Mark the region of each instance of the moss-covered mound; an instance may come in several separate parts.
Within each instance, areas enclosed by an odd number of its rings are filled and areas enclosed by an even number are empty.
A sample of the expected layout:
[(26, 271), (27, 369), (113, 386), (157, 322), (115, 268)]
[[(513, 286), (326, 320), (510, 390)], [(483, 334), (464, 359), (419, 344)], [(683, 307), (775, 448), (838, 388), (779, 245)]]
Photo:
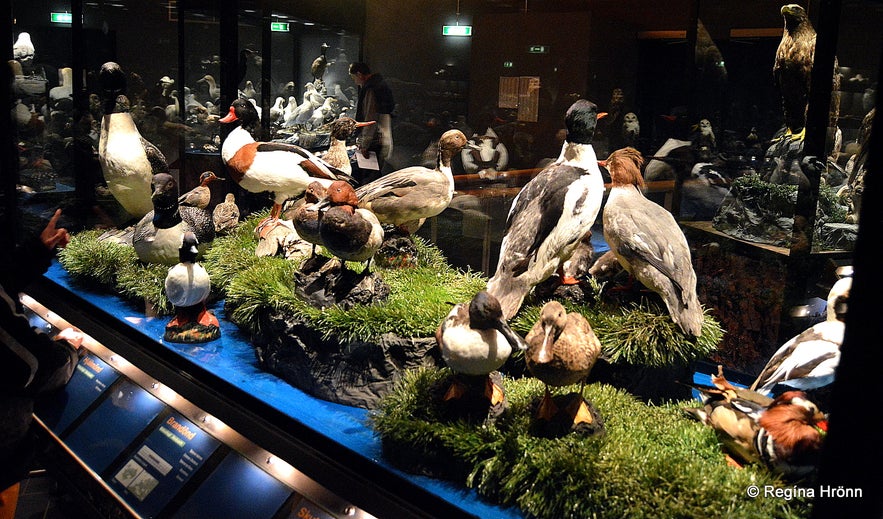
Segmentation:
[[(681, 408), (694, 402), (650, 407), (612, 386), (597, 383), (586, 386), (585, 395), (603, 417), (607, 435), (596, 437), (572, 435), (550, 440), (529, 435), (532, 402), (543, 394), (543, 383), (531, 378), (504, 379), (510, 407), (495, 423), (475, 425), (459, 421), (446, 421), (442, 403), (434, 399), (434, 387), (450, 374), (447, 369), (411, 371), (383, 402), (372, 423), (383, 439), (386, 455), (407, 470), (432, 471), (475, 489), (486, 500), (504, 506), (517, 506), (529, 517), (549, 518), (736, 517), (744, 518), (807, 517), (810, 506), (806, 499), (750, 498), (746, 493), (749, 486), (789, 487), (760, 467), (733, 468), (728, 465), (712, 430), (686, 417)], [(576, 386), (555, 391), (560, 393), (577, 390)]]

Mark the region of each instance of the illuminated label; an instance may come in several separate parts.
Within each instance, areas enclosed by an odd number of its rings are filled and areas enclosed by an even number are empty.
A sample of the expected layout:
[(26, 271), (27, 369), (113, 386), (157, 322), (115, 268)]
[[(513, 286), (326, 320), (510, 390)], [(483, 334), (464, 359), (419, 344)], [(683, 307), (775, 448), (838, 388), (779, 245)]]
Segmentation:
[(285, 22), (271, 22), (271, 27), (270, 28), (272, 32), (289, 32), (289, 23)]
[(532, 45), (528, 47), (528, 53), (539, 54), (545, 54), (549, 53), (550, 47), (545, 45)]
[(72, 13), (50, 12), (50, 21), (53, 23), (63, 23), (68, 24), (72, 23)]
[(453, 26), (445, 25), (443, 28), (443, 36), (472, 36), (472, 26), (466, 25), (457, 25)]

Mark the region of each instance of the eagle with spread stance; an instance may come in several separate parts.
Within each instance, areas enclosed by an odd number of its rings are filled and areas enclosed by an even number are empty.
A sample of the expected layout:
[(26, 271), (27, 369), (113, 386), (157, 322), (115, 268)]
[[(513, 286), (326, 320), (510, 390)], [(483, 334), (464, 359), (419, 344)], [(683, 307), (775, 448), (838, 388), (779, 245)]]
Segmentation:
[(816, 33), (804, 8), (796, 4), (788, 4), (781, 8), (784, 24), (783, 36), (777, 49), (773, 69), (773, 74), (782, 98), (785, 128), (785, 134), (795, 140), (801, 140), (805, 134), (806, 114), (816, 38)]

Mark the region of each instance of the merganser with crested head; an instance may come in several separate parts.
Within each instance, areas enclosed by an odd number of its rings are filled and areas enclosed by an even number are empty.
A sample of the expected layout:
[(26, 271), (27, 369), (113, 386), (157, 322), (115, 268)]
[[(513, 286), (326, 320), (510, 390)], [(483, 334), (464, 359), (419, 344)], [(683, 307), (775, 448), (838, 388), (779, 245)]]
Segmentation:
[(238, 99), (231, 104), (229, 112), (220, 122), (237, 125), (228, 135), (222, 144), (221, 157), (234, 181), (242, 188), (253, 193), (268, 191), (273, 193), (274, 205), (267, 223), (276, 221), (281, 213), (282, 205), (287, 199), (301, 195), (311, 182), (317, 181), (328, 187), (335, 180), (352, 180), (348, 175), (331, 167), (306, 149), (291, 144), (272, 142), (256, 142), (247, 129), (253, 126), (258, 120), (255, 108), (248, 100)]
[(559, 157), (526, 184), (513, 201), (508, 216), (496, 271), (486, 287), (500, 302), (505, 316), (508, 320), (518, 312), (524, 298), (531, 289), (561, 269), (593, 225), (600, 209), (604, 192), (604, 182), (592, 144), (597, 120), (607, 114), (599, 113), (595, 104), (586, 100), (577, 100), (568, 110), (565, 117), (567, 135)]
[(439, 140), (437, 164), (434, 169), (421, 166), (413, 166), (395, 171), (357, 189), (356, 194), (360, 202), (360, 207), (371, 210), (382, 223), (395, 225), (410, 234), (416, 231), (426, 219), (438, 215), (447, 208), (453, 198), (454, 182), (451, 167), (452, 156), (464, 147), (473, 146), (461, 131), (454, 129), (444, 133)]
[[(445, 362), (457, 376), (486, 376), (485, 395), (493, 406), (503, 401), (504, 391), (494, 383), (489, 375), (504, 364), (515, 348), (523, 350), (527, 349), (527, 343), (506, 324), (498, 301), (486, 291), (479, 291), (470, 302), (456, 304), (438, 327), (435, 336)], [(445, 400), (462, 397), (467, 386), (456, 379), (445, 395)]]
[(633, 148), (623, 148), (612, 153), (605, 162), (611, 177), (612, 187), (603, 213), (603, 226), (605, 239), (621, 265), (646, 287), (661, 296), (673, 320), (685, 334), (695, 337), (700, 336), (704, 315), (696, 291), (696, 275), (692, 266), (690, 249), (682, 230), (671, 214), (666, 209), (645, 197), (640, 189), (645, 184), (640, 169), (643, 162), (642, 154)]
[(142, 137), (129, 111), (129, 101), (124, 94), (127, 83), (126, 76), (118, 64), (114, 62), (108, 62), (103, 64), (99, 72), (99, 81), (101, 88), (104, 112), (101, 120), (98, 153), (99, 160), (104, 178), (112, 195), (129, 214), (136, 218), (141, 218), (153, 209), (151, 198), (151, 183), (154, 175), (158, 173), (169, 173), (169, 168), (166, 158), (157, 147)]

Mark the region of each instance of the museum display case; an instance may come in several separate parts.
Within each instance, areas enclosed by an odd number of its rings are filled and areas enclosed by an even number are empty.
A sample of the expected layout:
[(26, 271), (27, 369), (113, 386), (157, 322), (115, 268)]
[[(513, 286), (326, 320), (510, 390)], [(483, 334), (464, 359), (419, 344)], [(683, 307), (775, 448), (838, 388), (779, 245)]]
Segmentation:
[[(22, 299), (35, 325), (51, 333), (72, 324), (89, 336), (72, 383), (34, 412), (63, 480), (101, 517), (542, 517), (568, 506), (614, 517), (595, 496), (604, 494), (627, 515), (647, 510), (614, 495), (656, 485), (652, 480), (598, 480), (592, 496), (575, 497), (563, 489), (559, 501), (535, 493), (561, 486), (554, 472), (533, 486), (518, 478), (550, 473), (549, 465), (518, 465), (506, 457), (521, 448), (546, 448), (514, 431), (533, 405), (523, 353), (515, 352), (502, 368), (510, 398), (474, 431), (435, 425), (436, 369), (447, 365), (436, 334), (454, 304), (468, 301), (498, 271), (514, 202), (540, 171), (564, 157), (566, 113), (580, 97), (595, 102), (599, 114), (591, 143), (606, 187), (597, 217), (578, 248), (592, 261), (567, 264), (578, 283), (561, 288), (552, 279), (537, 283), (509, 324), (526, 337), (547, 298), (560, 298), (589, 316), (605, 350), (587, 382), (614, 389), (591, 389), (592, 401), (644, 417), (641, 424), (675, 418), (665, 403), (695, 396), (683, 382), (708, 379), (720, 363), (731, 380), (749, 385), (782, 343), (825, 318), (825, 297), (840, 278), (852, 276), (867, 172), (872, 166), (871, 135), (883, 36), (883, 7), (878, 2), (813, 0), (794, 7), (755, 1), (737, 7), (704, 0), (657, 4), (636, 1), (515, 7), (488, 0), (441, 8), (429, 1), (383, 9), (371, 2), (129, 1), (13, 2), (11, 19), (2, 21), (13, 45), (8, 91), (12, 116), (2, 126), (18, 153), (4, 159), (3, 229), (9, 241), (39, 230), (57, 207), (74, 240)], [(442, 171), (441, 137), (459, 129), (470, 142), (449, 155), (454, 185), (445, 209), (405, 232), (386, 226), (387, 239), (368, 262), (348, 261), (333, 282), (323, 278), (329, 253), (291, 235), (290, 227), (265, 227), (279, 209), (282, 221), (296, 219), (298, 205), (242, 184), (240, 164), (221, 149), (238, 124), (229, 124), (231, 104), (245, 101), (256, 120), (242, 126), (262, 150), (306, 150), (312, 160), (330, 150), (332, 121), (354, 115), (357, 91), (347, 65), (366, 58), (385, 77), (397, 99), (392, 124), (394, 147), (383, 173), (415, 166)], [(702, 314), (699, 334), (679, 330), (655, 296), (630, 288), (605, 234), (602, 215), (615, 181), (605, 160), (626, 145), (643, 154), (643, 195), (672, 214), (688, 242)], [(197, 302), (220, 321), (214, 340), (169, 341), (169, 325), (182, 316), (169, 292), (169, 267), (186, 262), (176, 246), (170, 261), (152, 256), (164, 209), (154, 191), (159, 171), (169, 174), (179, 195), (198, 189), (207, 170), (217, 176), (202, 207), (173, 202), (177, 220), (198, 209), (207, 216), (198, 259), (211, 276), (210, 293)], [(814, 34), (803, 78), (785, 88), (774, 69), (788, 16), (804, 17)], [(112, 156), (122, 114), (129, 133), (150, 144)], [(659, 507), (685, 517), (716, 506), (703, 500), (681, 506), (674, 496)], [(648, 428), (649, 445), (675, 449), (691, 444), (693, 424), (676, 423), (687, 439), (674, 447)], [(592, 429), (616, 438), (624, 424), (589, 405), (603, 420)], [(753, 502), (752, 514), (787, 514), (789, 503)], [(220, 226), (216, 211), (232, 199), (237, 207), (233, 228)], [(471, 36), (443, 36), (440, 24), (474, 27)], [(698, 482), (678, 480), (673, 491), (694, 492)], [(351, 162), (359, 153), (351, 136), (342, 143)], [(798, 515), (812, 510), (811, 498), (792, 503)], [(745, 478), (735, 474), (722, 487), (735, 489)], [(415, 409), (411, 423), (393, 411)], [(359, 288), (339, 296), (343, 281)], [(820, 403), (833, 403), (831, 393), (819, 392)], [(596, 470), (619, 464), (614, 455)], [(462, 434), (462, 446), (444, 443)]]

